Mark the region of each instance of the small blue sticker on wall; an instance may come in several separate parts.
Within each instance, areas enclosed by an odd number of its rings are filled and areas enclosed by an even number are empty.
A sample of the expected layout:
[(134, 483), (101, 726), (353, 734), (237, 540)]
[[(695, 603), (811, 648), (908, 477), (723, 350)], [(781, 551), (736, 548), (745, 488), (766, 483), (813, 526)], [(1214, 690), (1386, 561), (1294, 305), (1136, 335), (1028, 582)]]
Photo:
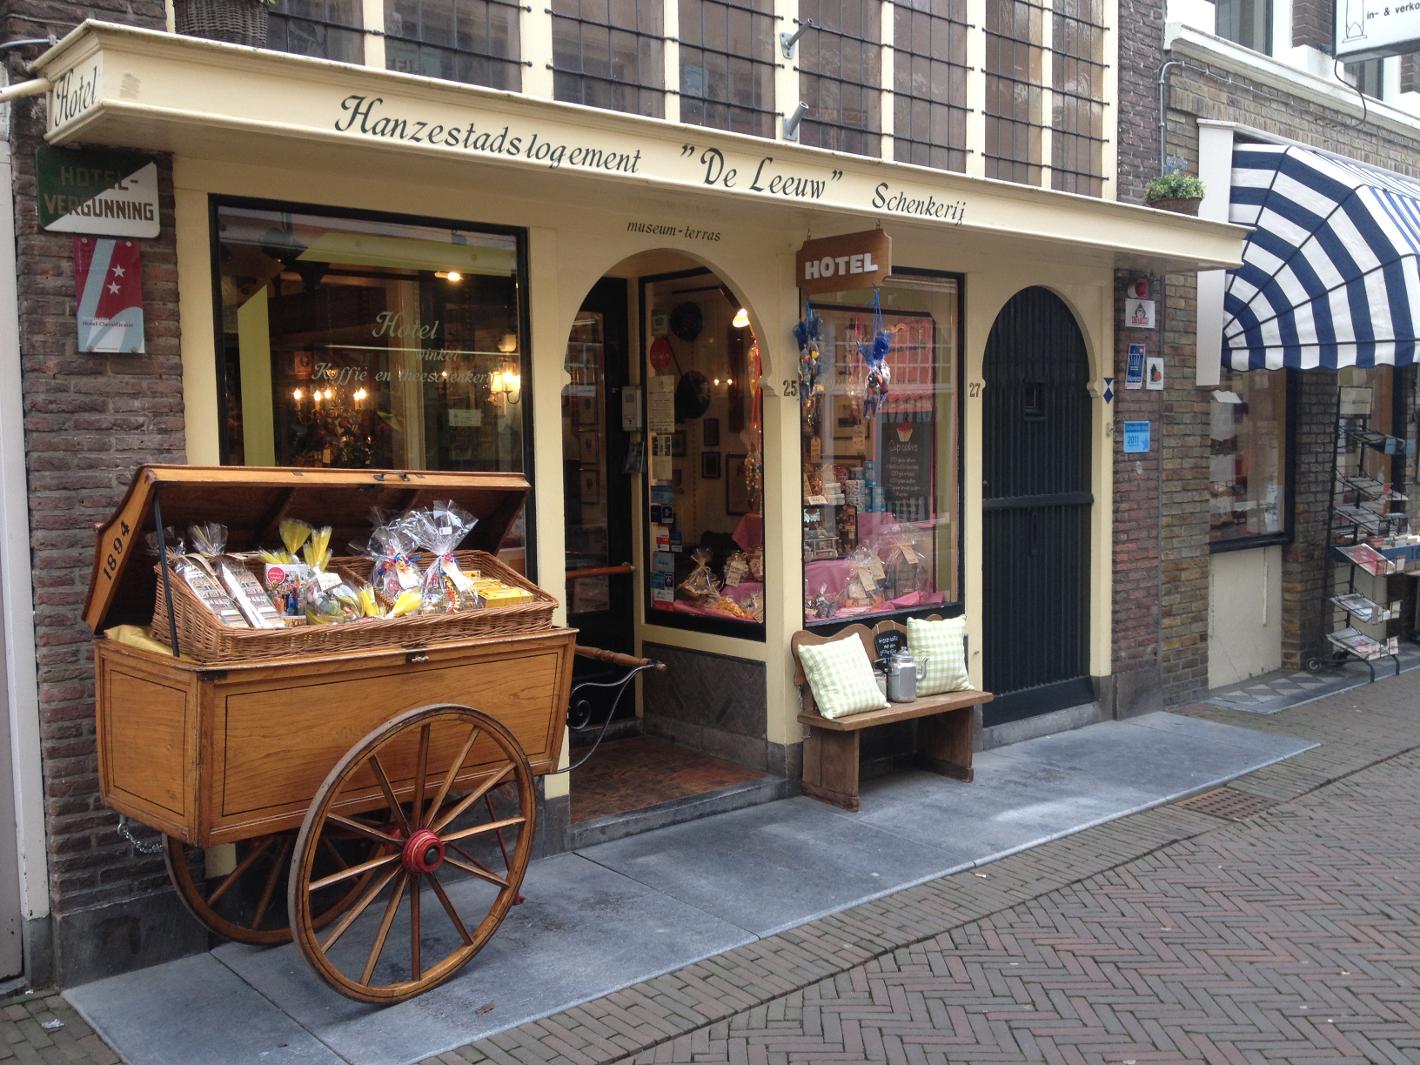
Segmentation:
[(1146, 453), (1151, 450), (1151, 421), (1125, 421), (1123, 425), (1123, 450), (1125, 454)]

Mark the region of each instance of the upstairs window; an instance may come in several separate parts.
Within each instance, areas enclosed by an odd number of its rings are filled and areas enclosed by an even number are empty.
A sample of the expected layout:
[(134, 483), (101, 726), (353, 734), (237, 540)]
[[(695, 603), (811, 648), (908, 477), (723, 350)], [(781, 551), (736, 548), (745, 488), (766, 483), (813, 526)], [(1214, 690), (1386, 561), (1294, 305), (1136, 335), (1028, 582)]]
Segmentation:
[(679, 0), (679, 43), (681, 118), (683, 122), (764, 137), (774, 137), (774, 85), (776, 27), (772, 0)]
[(986, 176), (1039, 186), (1042, 172), (1043, 57), (1044, 9), (1030, 0), (997, 0), (986, 5)]
[(280, 0), (269, 13), (268, 49), (356, 64), (364, 63), (364, 37), (361, 0)]
[(1343, 64), (1344, 79), (1367, 96), (1377, 99), (1382, 99), (1384, 94), (1384, 58), (1378, 58), (1362, 62)]
[(664, 117), (664, 30), (661, 0), (552, 0), (554, 92), (555, 100), (656, 117)]
[(1215, 13), (1217, 36), (1264, 54), (1271, 54), (1271, 35), (1272, 7), (1271, 0), (1216, 0)]
[(801, 24), (811, 19), (814, 24), (798, 41), (801, 99), (810, 107), (800, 126), (800, 142), (805, 145), (871, 156), (881, 155), (881, 0), (801, 0), (798, 11)]
[(442, 79), (512, 91), (522, 89), (518, 4), (510, 0), (384, 0), (386, 59), (388, 69)]
[(1103, 0), (1056, 0), (1052, 20), (1052, 72), (1053, 127), (1051, 161), (1052, 188), (1099, 197), (1104, 190), (1103, 155), (1106, 106), (1104, 95), (1104, 47), (1105, 33)]
[(966, 47), (967, 29), (965, 0), (902, 0), (894, 5), (894, 154), (895, 160), (959, 172), (966, 169), (967, 79)]

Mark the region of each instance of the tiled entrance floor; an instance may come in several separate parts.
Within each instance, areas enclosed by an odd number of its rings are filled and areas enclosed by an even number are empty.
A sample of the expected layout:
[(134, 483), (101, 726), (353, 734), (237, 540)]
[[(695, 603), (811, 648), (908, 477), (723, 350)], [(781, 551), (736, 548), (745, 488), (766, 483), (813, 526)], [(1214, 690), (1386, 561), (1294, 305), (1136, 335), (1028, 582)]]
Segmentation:
[(421, 997), (382, 1010), (356, 1003), (325, 987), (292, 946), (264, 949), (227, 944), (203, 955), (73, 988), (65, 995), (127, 1061), (147, 1065), (225, 1065), (236, 1060), (319, 1065), (406, 1065), (861, 902), (1210, 788), (1315, 745), (1292, 737), (1159, 712), (1020, 743), (978, 755), (972, 785), (918, 772), (898, 774), (864, 786), (861, 812), (853, 815), (803, 797), (741, 809), (544, 859), (532, 864), (522, 887), (528, 902), (514, 908), (484, 951), (456, 977)]
[[(585, 765), (573, 771), (571, 785), (571, 819), (574, 824), (647, 808), (765, 779), (762, 774), (685, 748), (658, 737), (641, 736), (604, 742)], [(585, 754), (585, 749), (573, 748), (570, 755), (573, 762)]]
[[(1362, 661), (1353, 660), (1317, 673), (1277, 671), (1213, 690), (1205, 698), (1208, 703), (1250, 713), (1269, 714), (1359, 686), (1370, 682), (1370, 673)], [(1399, 656), (1401, 672), (1420, 666), (1420, 644), (1402, 642)], [(1388, 658), (1373, 662), (1377, 681), (1394, 675), (1395, 663)]]

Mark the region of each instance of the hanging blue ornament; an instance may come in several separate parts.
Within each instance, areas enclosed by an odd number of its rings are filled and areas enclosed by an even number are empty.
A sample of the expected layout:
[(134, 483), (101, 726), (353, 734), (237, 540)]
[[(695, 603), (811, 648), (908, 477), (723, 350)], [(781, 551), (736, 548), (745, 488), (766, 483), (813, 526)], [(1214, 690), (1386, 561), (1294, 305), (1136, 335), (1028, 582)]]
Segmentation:
[(823, 321), (806, 301), (804, 318), (796, 324), (793, 330), (799, 349), (799, 399), (806, 403), (820, 388), (818, 384), (821, 368), (820, 343)]
[(858, 342), (858, 350), (867, 367), (865, 386), (864, 417), (871, 417), (877, 413), (889, 393), (890, 369), (886, 361), (891, 345), (891, 334), (885, 327), (878, 289), (874, 289), (872, 329), (873, 333), (871, 341)]

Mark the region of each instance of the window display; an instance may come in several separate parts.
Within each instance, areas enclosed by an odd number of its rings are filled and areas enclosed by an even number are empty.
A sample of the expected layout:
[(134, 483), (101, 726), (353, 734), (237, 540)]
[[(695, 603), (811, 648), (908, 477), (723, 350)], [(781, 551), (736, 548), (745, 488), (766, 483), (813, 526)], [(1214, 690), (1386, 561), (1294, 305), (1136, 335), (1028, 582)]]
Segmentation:
[(810, 625), (869, 615), (937, 606), (957, 601), (959, 531), (957, 368), (959, 292), (954, 278), (910, 273), (894, 277), (878, 291), (849, 292), (814, 298), (796, 331), (799, 347), (805, 620)]
[(1210, 539), (1214, 544), (1279, 535), (1285, 533), (1288, 499), (1286, 468), (1287, 426), (1287, 388), (1285, 372), (1250, 371), (1240, 372), (1225, 370), (1211, 398), (1210, 489)]
[(646, 346), (648, 518), (650, 620), (701, 628), (752, 631), (763, 624), (765, 580), (761, 492), (763, 483), (761, 370), (759, 348), (746, 312), (712, 273), (700, 271), (645, 281), (643, 288)]
[[(344, 217), (225, 203), (217, 207), (217, 261), (220, 283), (219, 381), (224, 462), (237, 465), (507, 471), (524, 470), (524, 331), (520, 287), (523, 249), (518, 235), (384, 219)], [(521, 566), (523, 532), (520, 518), (503, 548), (508, 562)]]

